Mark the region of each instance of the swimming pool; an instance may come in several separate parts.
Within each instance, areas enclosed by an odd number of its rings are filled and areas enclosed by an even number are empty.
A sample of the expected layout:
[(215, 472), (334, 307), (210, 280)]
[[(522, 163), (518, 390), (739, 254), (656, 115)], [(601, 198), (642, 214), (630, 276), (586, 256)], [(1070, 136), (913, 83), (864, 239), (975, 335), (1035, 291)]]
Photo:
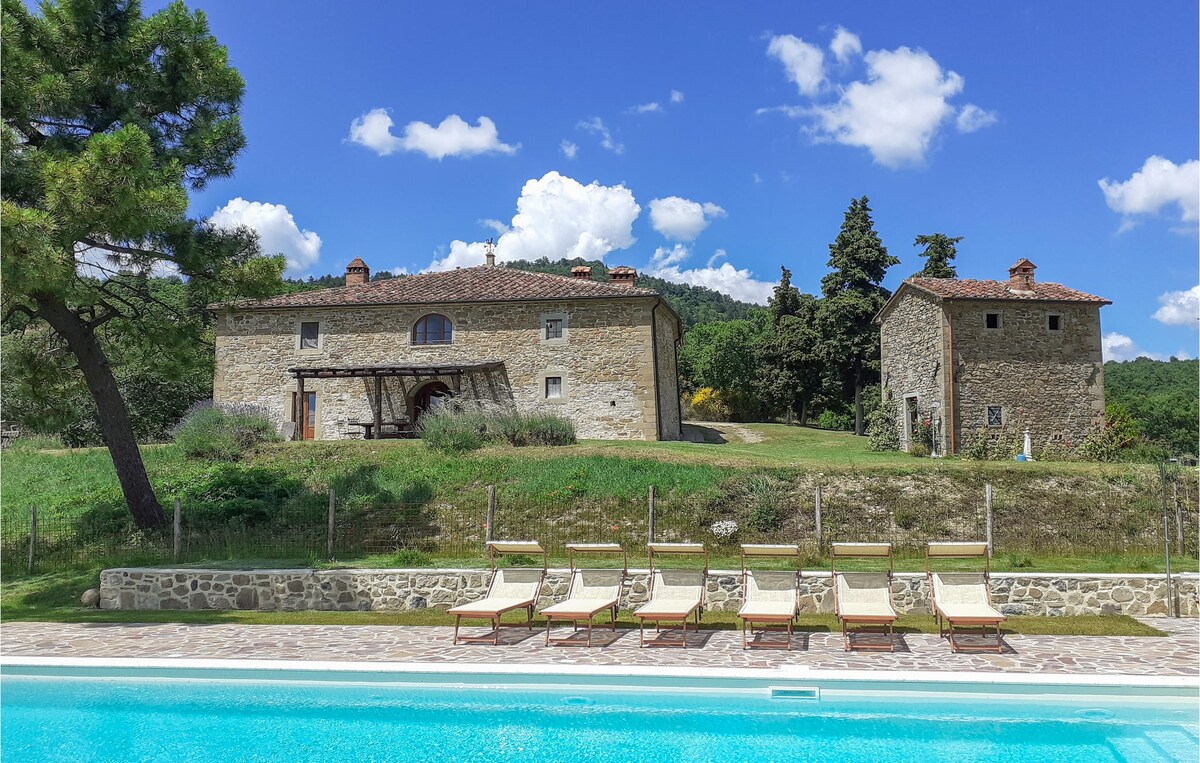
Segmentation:
[(198, 670), (5, 667), (1, 680), (3, 709), (0, 736), (5, 763), (33, 761), (323, 761), (589, 761), (595, 763), (653, 761), (1039, 761), (1196, 761), (1198, 725), (1196, 704), (1179, 691), (1074, 687), (887, 682), (716, 680), (662, 676), (561, 676)]

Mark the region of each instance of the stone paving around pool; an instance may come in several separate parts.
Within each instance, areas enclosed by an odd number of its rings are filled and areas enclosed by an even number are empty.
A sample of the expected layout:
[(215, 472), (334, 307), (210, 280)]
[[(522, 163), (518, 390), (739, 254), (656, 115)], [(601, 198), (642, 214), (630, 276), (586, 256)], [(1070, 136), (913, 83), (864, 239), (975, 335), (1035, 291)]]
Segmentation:
[[(1196, 676), (1200, 668), (1200, 622), (1195, 619), (1138, 618), (1170, 634), (1166, 637), (1093, 637), (1006, 635), (1004, 653), (952, 654), (945, 640), (934, 634), (897, 634), (897, 652), (844, 652), (840, 633), (802, 631), (793, 636), (793, 650), (742, 650), (740, 631), (706, 629), (689, 637), (691, 649), (639, 648), (637, 630), (595, 631), (596, 648), (544, 645), (544, 630), (504, 627), (500, 645), (452, 645), (452, 628), (428, 626), (335, 625), (129, 624), (10, 622), (0, 629), (1, 656), (252, 659), (450, 663), (538, 664), (771, 669), (787, 664), (826, 670), (899, 670), (1069, 674), (1080, 675), (1119, 674), (1149, 676)], [(567, 636), (569, 628), (554, 633)]]

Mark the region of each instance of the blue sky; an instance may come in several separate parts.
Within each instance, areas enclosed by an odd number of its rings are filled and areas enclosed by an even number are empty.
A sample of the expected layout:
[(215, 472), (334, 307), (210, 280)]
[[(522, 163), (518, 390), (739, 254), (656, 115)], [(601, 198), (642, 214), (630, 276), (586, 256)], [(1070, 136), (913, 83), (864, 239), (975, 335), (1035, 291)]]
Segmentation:
[(1020, 256), (1036, 262), (1039, 277), (1112, 299), (1101, 315), (1109, 357), (1196, 355), (1198, 195), (1197, 8), (1195, 2), (974, 4), (763, 4), (751, 13), (729, 3), (579, 4), (349, 4), (260, 2), (198, 2), (248, 84), (242, 115), (249, 145), (233, 178), (215, 183), (192, 200), (196, 215), (257, 226), (267, 247), (289, 255), (293, 274), (337, 273), (356, 255), (378, 269), (418, 270), (480, 263), (483, 239), (498, 236), (500, 258), (587, 255), (760, 301), (785, 264), (802, 290), (815, 291), (849, 199), (868, 194), (883, 242), (902, 260), (886, 281), (891, 288), (921, 267), (913, 236), (936, 232), (964, 236), (957, 263), (962, 277), (1001, 278)]

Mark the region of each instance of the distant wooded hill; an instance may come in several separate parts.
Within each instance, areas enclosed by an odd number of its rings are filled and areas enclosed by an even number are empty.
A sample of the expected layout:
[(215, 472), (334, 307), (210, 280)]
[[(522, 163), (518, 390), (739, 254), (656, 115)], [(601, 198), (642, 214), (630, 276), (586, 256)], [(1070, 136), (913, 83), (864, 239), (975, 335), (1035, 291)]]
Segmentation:
[[(736, 300), (725, 294), (706, 287), (680, 284), (638, 273), (637, 286), (657, 290), (679, 315), (686, 329), (697, 324), (747, 318), (764, 308), (754, 304)], [(592, 267), (592, 280), (609, 281), (608, 268), (601, 261), (588, 261), (580, 258), (553, 260), (542, 258), (534, 261), (519, 260), (506, 262), (505, 266), (530, 271), (569, 275), (572, 267), (582, 265)]]
[(1200, 412), (1200, 361), (1172, 359), (1168, 361), (1157, 361), (1142, 357), (1128, 362), (1109, 362), (1104, 365), (1106, 403), (1122, 405), (1137, 422), (1143, 434), (1167, 447), (1174, 454), (1197, 454)]

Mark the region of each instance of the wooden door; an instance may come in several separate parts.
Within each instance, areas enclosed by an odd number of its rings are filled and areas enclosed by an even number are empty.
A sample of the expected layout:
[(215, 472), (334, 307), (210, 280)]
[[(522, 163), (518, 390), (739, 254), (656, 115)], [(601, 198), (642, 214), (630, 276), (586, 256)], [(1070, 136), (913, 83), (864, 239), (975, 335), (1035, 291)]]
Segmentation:
[(315, 440), (315, 424), (317, 407), (316, 392), (305, 392), (301, 398), (299, 393), (293, 393), (293, 409), (296, 413), (297, 420), (297, 430), (300, 435), (299, 440)]

